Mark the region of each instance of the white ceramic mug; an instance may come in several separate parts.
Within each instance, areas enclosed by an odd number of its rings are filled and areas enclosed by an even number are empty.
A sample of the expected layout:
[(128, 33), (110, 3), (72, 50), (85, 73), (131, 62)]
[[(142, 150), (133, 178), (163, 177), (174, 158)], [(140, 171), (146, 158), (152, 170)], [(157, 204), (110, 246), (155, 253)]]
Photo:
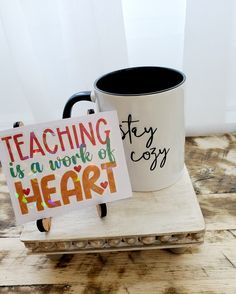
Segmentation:
[(119, 70), (109, 73), (97, 79), (94, 83), (93, 95), (89, 92), (80, 92), (73, 95), (66, 104), (64, 109), (63, 118), (70, 117), (72, 108), (75, 103), (82, 100), (93, 101), (98, 104), (99, 111), (105, 111), (116, 110), (118, 114), (120, 126), (125, 152), (131, 183), (133, 191), (153, 191), (168, 187), (176, 182), (183, 172), (184, 164), (184, 146), (185, 138), (184, 115), (184, 91), (183, 86), (185, 79), (185, 75), (179, 71), (173, 69), (161, 67), (136, 67)]

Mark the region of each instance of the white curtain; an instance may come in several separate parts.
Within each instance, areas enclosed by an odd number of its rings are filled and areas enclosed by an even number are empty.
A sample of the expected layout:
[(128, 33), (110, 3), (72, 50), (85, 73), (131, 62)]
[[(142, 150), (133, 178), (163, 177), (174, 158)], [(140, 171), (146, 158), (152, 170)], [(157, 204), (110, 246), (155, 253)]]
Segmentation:
[(217, 132), (236, 131), (236, 0), (224, 0), (200, 0), (196, 1), (192, 0), (188, 0), (187, 2), (183, 67), (189, 80), (186, 84), (186, 120), (188, 124), (188, 130), (194, 134), (201, 134)]
[(183, 71), (187, 77), (185, 88), (185, 111), (187, 135), (200, 135), (230, 131), (236, 131), (236, 0), (230, 0), (144, 0), (123, 0), (129, 62), (133, 66), (143, 64), (167, 66), (176, 68)]
[(84, 90), (91, 90), (93, 82), (100, 75), (115, 69), (128, 66), (128, 61), (121, 4), (120, 0), (99, 0), (52, 0), (48, 1), (34, 0), (0, 0), (0, 85), (0, 128), (11, 127), (14, 120), (22, 120), (27, 123), (51, 120), (61, 118), (64, 105), (69, 96), (76, 92)]
[(146, 65), (158, 65), (176, 68), (185, 72), (187, 77), (186, 86), (186, 127), (188, 135), (230, 131), (236, 130), (236, 0), (208, 0), (112, 0), (52, 0), (48, 1), (30, 0), (0, 0), (0, 128), (10, 128), (15, 120), (22, 120), (27, 123), (57, 119), (61, 117), (63, 106), (68, 97), (75, 92), (91, 89), (94, 79), (104, 73), (127, 66)]

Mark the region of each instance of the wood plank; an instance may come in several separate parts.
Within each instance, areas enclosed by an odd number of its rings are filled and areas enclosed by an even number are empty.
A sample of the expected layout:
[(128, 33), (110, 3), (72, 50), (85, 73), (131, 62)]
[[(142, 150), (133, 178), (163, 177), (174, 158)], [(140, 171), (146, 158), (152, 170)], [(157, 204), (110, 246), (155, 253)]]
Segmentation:
[(22, 226), (17, 226), (15, 223), (15, 219), (13, 209), (11, 203), (9, 192), (3, 193), (3, 188), (0, 194), (0, 238), (3, 237), (19, 237), (20, 234), (22, 230)]
[(2, 171), (2, 168), (0, 168), (0, 184), (6, 184), (6, 180), (5, 176)]
[(230, 230), (228, 231), (236, 237), (236, 230)]
[(197, 194), (236, 193), (236, 187), (236, 132), (231, 134), (218, 135), (203, 137), (192, 137), (186, 138), (185, 159), (195, 190)]
[(21, 294), (57, 294), (81, 293), (80, 289), (82, 289), (82, 287), (74, 287), (78, 289), (74, 289), (72, 290), (77, 290), (80, 292), (71, 292), (72, 288), (71, 290), (72, 287), (68, 285), (39, 285), (35, 286), (1, 286), (0, 289), (0, 293), (5, 294), (16, 294), (14, 293)]
[(236, 193), (227, 193), (225, 194), (210, 194), (198, 195), (198, 199), (200, 203), (200, 205), (206, 224), (207, 230), (221, 230), (236, 229)]
[(176, 255), (164, 250), (156, 250), (92, 254), (65, 255), (58, 261), (49, 261), (45, 255), (27, 255), (27, 251), (17, 238), (3, 238), (0, 243), (1, 260), (0, 279), (0, 285), (4, 286), (17, 285), (68, 284), (70, 285), (78, 283), (83, 286), (97, 284), (107, 287), (113, 283), (119, 288), (123, 285), (140, 285), (140, 289), (144, 290), (146, 286), (142, 282), (153, 284), (157, 280), (165, 285), (171, 281), (175, 281), (184, 287), (186, 281), (201, 285), (206, 280), (213, 285), (213, 281), (231, 283), (236, 277), (236, 238), (230, 232), (224, 231), (216, 232), (211, 232), (206, 234), (206, 243), (198, 248), (188, 249), (187, 253), (182, 255)]
[(16, 237), (16, 238), (20, 236), (23, 226), (17, 226), (15, 223), (15, 219), (13, 209), (11, 203), (9, 192), (6, 181), (5, 177), (2, 171), (2, 169), (0, 166), (0, 238), (5, 237)]
[(77, 294), (81, 293), (88, 294), (137, 294), (146, 293), (150, 294), (154, 293), (171, 294), (220, 294), (224, 293), (231, 294), (236, 294), (236, 283), (234, 279), (225, 279), (224, 281), (214, 280), (202, 280), (200, 285), (198, 280), (183, 280), (179, 281), (175, 280), (169, 281), (159, 281), (158, 278), (150, 283), (142, 279), (136, 283), (128, 282), (124, 284), (124, 285), (116, 281), (111, 281), (108, 283), (92, 281), (90, 284), (82, 284), (78, 283), (74, 284), (56, 285), (49, 284), (45, 285), (27, 286), (14, 286), (0, 287), (0, 293), (5, 294), (45, 294)]
[(9, 194), (9, 191), (8, 187), (4, 184), (0, 184), (0, 193), (7, 194)]
[[(201, 280), (200, 285), (198, 281), (194, 280), (188, 281), (190, 280), (185, 280), (179, 281), (175, 280), (169, 281), (154, 281), (151, 283), (145, 281), (141, 281), (135, 284), (128, 285), (118, 293), (128, 293), (132, 294), (141, 293), (152, 293), (175, 294), (220, 294), (224, 293), (231, 294), (236, 294), (236, 284), (234, 279), (225, 279), (224, 281), (214, 280), (208, 280)], [(95, 292), (90, 292), (93, 293)], [(117, 292), (112, 292), (115, 293)]]

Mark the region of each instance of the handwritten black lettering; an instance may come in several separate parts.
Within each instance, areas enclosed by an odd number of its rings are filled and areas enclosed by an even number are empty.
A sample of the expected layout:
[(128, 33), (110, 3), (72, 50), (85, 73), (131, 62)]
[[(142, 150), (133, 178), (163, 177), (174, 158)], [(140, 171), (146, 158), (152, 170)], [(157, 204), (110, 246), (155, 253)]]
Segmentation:
[[(152, 144), (154, 135), (157, 130), (157, 128), (154, 129), (151, 127), (150, 126), (148, 130), (145, 126), (144, 129), (144, 131), (142, 133), (138, 134), (137, 128), (136, 126), (132, 126), (132, 124), (137, 123), (140, 121), (138, 120), (132, 120), (132, 116), (130, 113), (128, 116), (128, 120), (126, 121), (122, 121), (122, 125), (120, 125), (120, 129), (122, 133), (122, 139), (124, 140), (128, 134), (129, 138), (129, 141), (131, 145), (132, 143), (132, 134), (137, 138), (141, 137), (146, 134), (149, 134), (150, 132), (150, 136), (146, 143), (146, 147), (149, 148), (151, 145)], [(127, 125), (127, 131), (124, 131), (123, 127), (123, 123)]]
[(143, 127), (143, 130), (138, 130), (138, 126), (139, 120), (133, 120), (132, 116), (130, 113), (127, 120), (122, 121), (122, 124), (120, 124), (120, 128), (123, 141), (127, 138), (132, 146), (134, 138), (140, 138), (146, 136), (144, 135), (149, 135), (145, 144), (145, 146), (149, 150), (145, 150), (141, 155), (137, 155), (135, 151), (131, 151), (130, 157), (133, 162), (138, 162), (141, 160), (152, 160), (150, 167), (151, 171), (155, 170), (158, 164), (158, 159), (160, 159), (159, 168), (163, 168), (165, 166), (167, 158), (168, 153), (170, 150), (170, 148), (162, 148), (162, 149), (154, 147), (151, 147), (153, 143), (154, 135), (157, 134), (157, 128), (149, 127)]

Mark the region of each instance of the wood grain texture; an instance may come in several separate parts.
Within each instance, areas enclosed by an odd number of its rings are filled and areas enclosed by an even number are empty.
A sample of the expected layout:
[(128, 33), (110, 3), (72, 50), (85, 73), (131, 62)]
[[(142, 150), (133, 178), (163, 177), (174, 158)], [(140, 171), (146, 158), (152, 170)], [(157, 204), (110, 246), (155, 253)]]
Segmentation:
[(15, 219), (13, 209), (11, 205), (11, 202), (9, 193), (6, 182), (5, 177), (2, 172), (1, 167), (0, 170), (0, 238), (3, 237), (19, 237), (22, 230), (22, 226), (16, 226), (15, 223)]
[(191, 137), (186, 139), (185, 161), (189, 171), (195, 191), (198, 194), (236, 193), (236, 133), (231, 134), (227, 134), (215, 136), (201, 137)]
[(0, 287), (0, 293), (3, 294), (50, 294), (80, 294), (78, 293), (87, 294), (135, 294), (139, 293), (172, 294), (220, 294), (224, 293), (231, 294), (235, 294), (236, 290), (236, 285), (232, 279), (226, 279), (223, 281), (219, 281), (201, 280), (201, 286), (202, 290), (199, 289), (199, 281), (189, 280), (174, 281), (170, 282), (166, 281), (154, 281), (151, 283), (141, 279), (137, 284), (132, 283), (128, 284), (120, 284), (118, 287), (116, 282), (107, 284), (101, 283), (92, 282), (88, 285), (81, 284), (63, 285), (47, 285), (25, 286), (14, 286)]
[[(0, 254), (0, 293), (16, 293), (24, 294), (38, 293), (42, 294), (61, 293), (77, 294), (82, 293), (127, 293), (189, 294), (236, 294), (236, 220), (235, 213), (236, 191), (235, 168), (236, 134), (224, 134), (226, 135), (192, 138), (186, 138), (186, 162), (202, 209), (206, 224), (205, 243), (198, 248), (192, 248), (182, 255), (175, 255), (165, 250), (92, 254), (85, 254), (64, 256), (58, 261), (51, 261), (44, 255), (28, 255), (26, 250), (18, 238), (21, 228), (14, 225), (9, 197), (6, 192), (0, 193)], [(4, 178), (0, 172), (0, 185), (4, 183)]]
[(236, 229), (236, 193), (226, 193), (224, 194), (212, 194), (198, 195), (198, 199), (200, 203), (201, 208), (206, 224), (207, 230), (221, 230)]
[[(68, 285), (38, 285), (36, 286), (0, 286), (0, 293), (3, 294), (16, 294), (20, 293), (25, 294), (60, 294), (65, 293), (63, 294), (70, 293), (76, 293), (71, 291), (72, 289), (71, 290), (72, 287)], [(81, 293), (79, 288), (77, 293), (80, 293)], [(77, 292), (77, 288), (72, 290), (76, 290)]]
[(191, 287), (196, 291), (192, 293), (207, 293), (206, 290), (216, 293), (234, 293), (235, 288), (236, 266), (236, 238), (229, 232), (223, 231), (206, 232), (206, 240), (203, 246), (190, 249), (183, 255), (175, 255), (167, 251), (155, 250), (145, 251), (90, 254), (65, 255), (58, 261), (52, 261), (47, 259), (45, 255), (27, 255), (27, 252), (22, 243), (16, 238), (4, 238), (4, 242), (0, 243), (1, 259), (1, 266), (0, 285), (6, 285), (10, 286), (17, 285), (29, 285), (34, 284), (37, 290), (36, 285), (62, 285), (62, 287), (69, 286), (65, 291), (72, 293), (117, 293), (119, 291), (125, 291), (124, 284), (130, 293), (142, 293), (142, 291), (148, 291), (146, 293), (165, 293), (166, 289), (172, 288), (175, 293), (191, 293)]

